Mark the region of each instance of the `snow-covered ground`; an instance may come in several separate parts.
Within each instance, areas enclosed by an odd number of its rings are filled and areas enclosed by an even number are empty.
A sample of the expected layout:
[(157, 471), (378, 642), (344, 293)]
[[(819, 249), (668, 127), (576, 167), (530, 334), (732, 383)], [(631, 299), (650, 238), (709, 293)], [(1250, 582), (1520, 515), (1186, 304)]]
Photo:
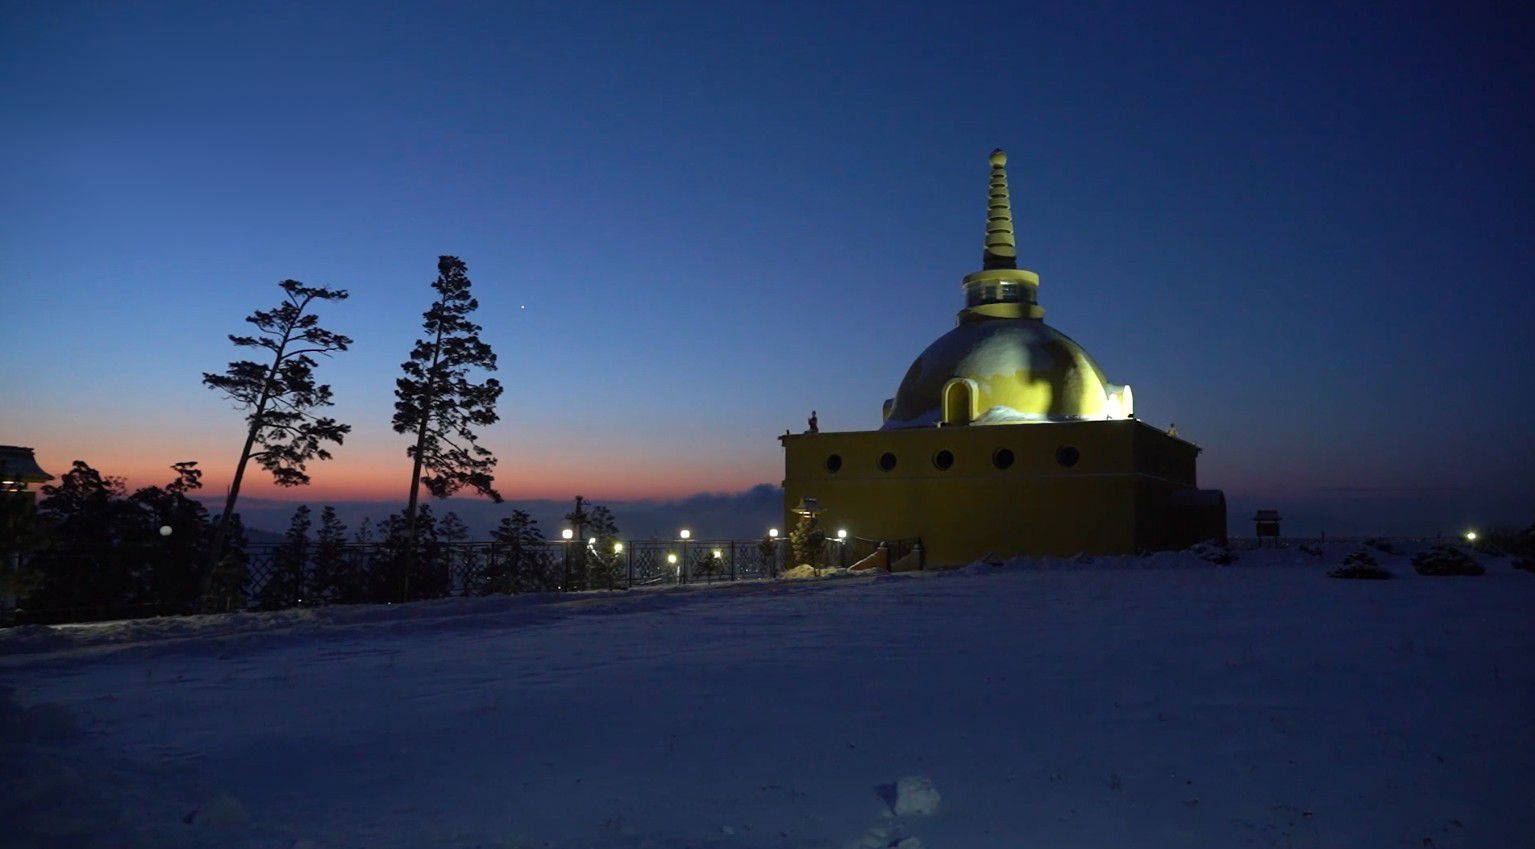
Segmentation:
[(1186, 554), (973, 566), (956, 572), (611, 594), (483, 599), (0, 632), (0, 846), (444, 847), (889, 847), (943, 849), (978, 847), (1530, 847), (1535, 822), (1535, 577), (1492, 558), (1482, 578), (1420, 578), (1402, 556), (1380, 558), (1396, 581), (1343, 581), (1322, 576), (1348, 549), (1331, 545), (1320, 558), (1293, 550), (1246, 552), (1225, 568)]

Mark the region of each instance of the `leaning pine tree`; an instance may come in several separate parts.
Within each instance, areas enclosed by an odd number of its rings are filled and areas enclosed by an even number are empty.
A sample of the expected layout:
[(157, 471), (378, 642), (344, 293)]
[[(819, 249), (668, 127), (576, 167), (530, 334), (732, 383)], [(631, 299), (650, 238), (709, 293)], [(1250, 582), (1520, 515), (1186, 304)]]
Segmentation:
[(466, 487), (499, 503), (502, 497), (493, 487), (496, 460), (490, 451), (478, 445), (474, 427), (491, 425), (498, 420), (494, 405), (504, 389), (493, 377), (477, 384), (469, 379), (469, 369), (496, 370), (496, 355), (478, 336), (482, 329), (467, 318), (479, 305), (471, 295), (466, 265), (456, 257), (442, 256), (439, 260), (439, 275), (432, 285), (438, 297), (423, 315), (425, 335), (415, 344), (402, 368), (405, 375), (397, 380), (393, 427), (396, 432), (413, 434), (416, 442), (406, 450), (413, 463), (405, 520), (412, 553), (416, 542), (419, 492), (423, 484), (434, 497), (444, 498)]
[(313, 412), (333, 403), (330, 386), (315, 383), (316, 356), (345, 351), (353, 340), (318, 326), (318, 316), (310, 310), (317, 302), (346, 300), (348, 291), (306, 285), (292, 279), (279, 284), (286, 298), (273, 310), (254, 312), (245, 319), (259, 330), (257, 336), (228, 336), (237, 347), (264, 349), (271, 357), (266, 361), (232, 361), (223, 374), (203, 373), (203, 383), (233, 399), (241, 410), (249, 410), (247, 433), (214, 535), (211, 557), (220, 558), (248, 464), (252, 459), (272, 474), (275, 483), (284, 487), (306, 485), (311, 481), (305, 470), (308, 460), (332, 458), (324, 443), (342, 444), (351, 427)]

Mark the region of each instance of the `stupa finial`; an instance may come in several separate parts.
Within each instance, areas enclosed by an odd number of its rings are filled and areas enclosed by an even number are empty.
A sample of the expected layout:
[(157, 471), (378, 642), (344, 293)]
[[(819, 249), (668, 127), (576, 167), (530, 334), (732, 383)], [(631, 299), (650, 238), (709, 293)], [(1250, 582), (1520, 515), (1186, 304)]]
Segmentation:
[(990, 153), (989, 162), (991, 166), (985, 248), (983, 255), (983, 269), (1017, 269), (1016, 250), (1005, 167), (1007, 159), (1005, 152), (999, 148)]

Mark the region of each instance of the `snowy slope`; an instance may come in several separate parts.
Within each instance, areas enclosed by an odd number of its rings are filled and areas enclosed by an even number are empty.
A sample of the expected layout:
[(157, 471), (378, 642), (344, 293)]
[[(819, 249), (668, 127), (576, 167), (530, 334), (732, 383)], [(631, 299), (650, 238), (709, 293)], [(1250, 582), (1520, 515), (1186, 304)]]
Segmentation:
[[(1320, 559), (1292, 551), (1247, 552), (1227, 568), (1185, 554), (1075, 562), (1025, 561), (946, 573), (577, 596), (468, 600), (0, 632), (0, 846), (316, 847), (927, 847), (1528, 847), (1535, 832), (1535, 577), (1490, 558), (1483, 578), (1419, 578), (1402, 557), (1383, 557), (1396, 581), (1340, 581), (1322, 577), (1347, 549), (1331, 548)], [(902, 778), (930, 780), (938, 801), (908, 792), (894, 816), (892, 786)]]

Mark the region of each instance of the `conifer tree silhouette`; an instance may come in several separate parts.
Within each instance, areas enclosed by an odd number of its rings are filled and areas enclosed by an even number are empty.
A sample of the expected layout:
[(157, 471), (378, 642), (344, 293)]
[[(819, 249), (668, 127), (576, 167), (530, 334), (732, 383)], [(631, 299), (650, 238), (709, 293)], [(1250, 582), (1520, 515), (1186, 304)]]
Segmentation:
[(332, 405), (330, 386), (315, 382), (316, 356), (345, 351), (353, 340), (318, 326), (318, 316), (310, 310), (316, 301), (339, 301), (348, 298), (348, 291), (305, 285), (292, 279), (278, 284), (286, 296), (273, 310), (258, 310), (245, 319), (259, 331), (255, 336), (229, 335), (230, 341), (239, 348), (260, 348), (270, 353), (270, 362), (244, 360), (231, 362), (223, 374), (203, 373), (203, 383), (233, 399), (239, 409), (248, 410), (246, 436), (214, 536), (211, 557), (219, 558), (249, 462), (253, 460), (272, 474), (274, 482), (283, 487), (309, 484), (306, 463), (332, 458), (324, 443), (342, 444), (351, 427), (315, 414), (316, 409)]
[(496, 423), (495, 404), (504, 389), (494, 377), (479, 383), (469, 380), (469, 369), (496, 370), (496, 357), (489, 345), (478, 338), (482, 328), (467, 318), (479, 305), (471, 295), (466, 265), (456, 257), (441, 255), (438, 266), (439, 275), (432, 285), (438, 297), (423, 315), (424, 336), (416, 342), (402, 368), (405, 375), (397, 380), (395, 411), (391, 425), (397, 433), (414, 433), (415, 443), (406, 450), (413, 463), (405, 517), (407, 536), (416, 539), (419, 493), (423, 484), (433, 497), (444, 498), (466, 487), (499, 503), (503, 500), (493, 485), (494, 455), (478, 444), (474, 428)]

